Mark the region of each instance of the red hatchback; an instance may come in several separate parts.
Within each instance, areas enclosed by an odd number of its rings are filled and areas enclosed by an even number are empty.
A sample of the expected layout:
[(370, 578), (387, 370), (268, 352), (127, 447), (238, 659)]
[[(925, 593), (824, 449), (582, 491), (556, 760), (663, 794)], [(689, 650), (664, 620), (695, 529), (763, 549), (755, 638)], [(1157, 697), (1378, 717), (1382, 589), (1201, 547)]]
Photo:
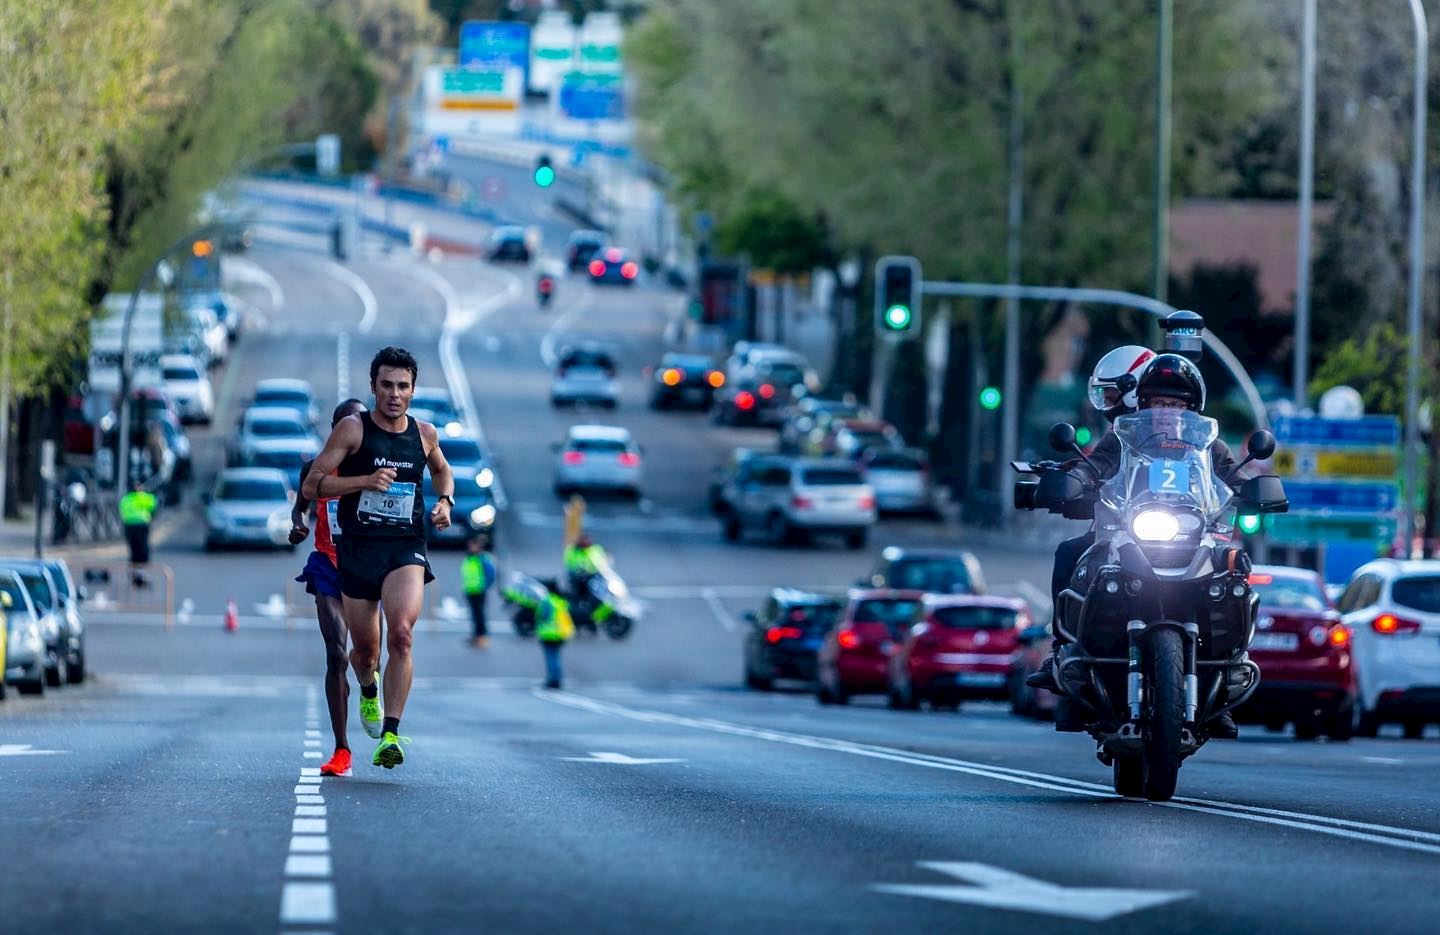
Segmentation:
[(1353, 736), (1357, 685), (1351, 650), (1351, 634), (1325, 596), (1320, 576), (1313, 571), (1280, 566), (1255, 566), (1249, 579), (1252, 588), (1260, 597), (1259, 615), (1248, 651), (1261, 670), (1261, 682), (1254, 696), (1236, 711), (1236, 719), (1260, 724), (1277, 731), (1293, 721), (1297, 739), (1310, 740), (1324, 733), (1333, 740), (1349, 740)]
[(930, 595), (925, 598), (921, 617), (890, 657), (888, 696), (892, 707), (914, 709), (926, 700), (935, 708), (957, 709), (963, 699), (1009, 700), (1013, 675), (1018, 672), (1023, 650), (1021, 634), (1032, 622), (1026, 603), (1014, 598), (961, 595)]
[(816, 693), (820, 704), (845, 704), (851, 696), (863, 694), (886, 694), (889, 683), (889, 657), (916, 619), (921, 607), (922, 592), (889, 590), (852, 590), (843, 618), (826, 636), (817, 654)]

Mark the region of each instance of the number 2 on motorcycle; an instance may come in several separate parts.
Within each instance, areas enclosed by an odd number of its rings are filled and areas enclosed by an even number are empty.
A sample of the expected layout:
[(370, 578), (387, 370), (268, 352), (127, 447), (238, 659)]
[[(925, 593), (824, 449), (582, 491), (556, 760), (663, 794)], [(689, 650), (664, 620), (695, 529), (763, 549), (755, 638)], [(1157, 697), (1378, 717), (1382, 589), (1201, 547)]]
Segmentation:
[(1159, 460), (1151, 463), (1149, 471), (1149, 485), (1152, 492), (1163, 493), (1189, 493), (1189, 465), (1183, 461)]

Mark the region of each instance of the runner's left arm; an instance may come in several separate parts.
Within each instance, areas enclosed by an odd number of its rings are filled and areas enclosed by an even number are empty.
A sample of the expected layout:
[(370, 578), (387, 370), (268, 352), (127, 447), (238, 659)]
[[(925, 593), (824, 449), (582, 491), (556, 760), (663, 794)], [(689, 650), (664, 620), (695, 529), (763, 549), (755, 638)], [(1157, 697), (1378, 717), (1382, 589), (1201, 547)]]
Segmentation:
[(437, 529), (445, 529), (451, 524), (450, 511), (451, 503), (440, 499), (448, 496), (453, 503), (454, 491), (454, 480), (452, 472), (438, 442), (438, 434), (434, 426), (429, 423), (421, 422), (420, 427), (423, 443), (427, 450), (426, 461), (437, 497), (431, 512), (431, 523)]
[[(297, 492), (296, 499), (291, 512), (292, 528), (288, 536), (290, 544), (297, 545), (308, 537), (309, 531), (305, 519), (311, 504), (302, 492)], [(300, 490), (303, 491), (305, 480), (314, 462), (312, 458), (302, 463), (299, 479)]]

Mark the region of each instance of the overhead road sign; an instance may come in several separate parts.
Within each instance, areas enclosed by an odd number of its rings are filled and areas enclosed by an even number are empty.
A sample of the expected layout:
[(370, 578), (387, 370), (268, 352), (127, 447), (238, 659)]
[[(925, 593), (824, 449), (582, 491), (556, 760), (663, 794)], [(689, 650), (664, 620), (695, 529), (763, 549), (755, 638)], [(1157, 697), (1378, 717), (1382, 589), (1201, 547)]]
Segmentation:
[(480, 66), (494, 68), (516, 67), (525, 76), (530, 64), (530, 27), (528, 23), (472, 20), (462, 23), (459, 42), (458, 61), (461, 67)]
[(1398, 531), (1398, 518), (1392, 515), (1380, 516), (1353, 514), (1309, 515), (1275, 514), (1264, 518), (1264, 527), (1270, 544), (1282, 546), (1308, 546), (1316, 543), (1354, 542), (1389, 543)]
[(1398, 486), (1392, 483), (1380, 483), (1329, 481), (1293, 481), (1284, 485), (1292, 513), (1330, 512), (1335, 513), (1365, 513), (1372, 514), (1387, 513), (1396, 509), (1399, 503)]
[(1376, 415), (1352, 419), (1329, 419), (1311, 416), (1276, 416), (1273, 429), (1278, 446), (1312, 445), (1330, 448), (1399, 446), (1400, 440), (1400, 425), (1398, 417), (1389, 415)]
[(1308, 478), (1394, 479), (1399, 468), (1399, 455), (1395, 449), (1348, 449), (1334, 450), (1305, 447), (1278, 450), (1270, 463), (1277, 476)]

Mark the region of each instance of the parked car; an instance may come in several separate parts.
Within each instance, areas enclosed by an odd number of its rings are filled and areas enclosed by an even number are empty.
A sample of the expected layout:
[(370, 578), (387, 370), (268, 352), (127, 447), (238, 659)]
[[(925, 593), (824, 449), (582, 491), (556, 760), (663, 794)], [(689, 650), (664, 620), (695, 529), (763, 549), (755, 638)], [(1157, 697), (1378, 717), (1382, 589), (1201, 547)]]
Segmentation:
[(867, 450), (860, 456), (859, 465), (876, 493), (877, 506), (882, 513), (919, 513), (931, 516), (937, 516), (936, 491), (932, 481), (928, 456), (919, 449), (872, 448)]
[(672, 353), (663, 355), (658, 367), (646, 368), (651, 384), (649, 404), (652, 409), (662, 409), (682, 406), (709, 410), (716, 391), (724, 385), (724, 375), (706, 355)]
[(605, 236), (603, 232), (595, 230), (575, 230), (568, 236), (565, 248), (565, 261), (567, 269), (571, 271), (578, 271), (586, 268), (594, 256), (605, 244)]
[(239, 545), (288, 548), (292, 552), (296, 548), (286, 542), (290, 527), (290, 511), (296, 495), (284, 472), (273, 468), (240, 467), (224, 469), (219, 476), (211, 493), (206, 496), (206, 525), (205, 550), (211, 551), (223, 546)]
[(792, 679), (814, 683), (818, 650), (827, 633), (832, 629), (842, 610), (842, 602), (833, 596), (787, 588), (775, 588), (758, 612), (746, 612), (745, 617), (750, 626), (744, 640), (744, 679), (747, 687), (769, 691), (776, 679)]
[(987, 590), (980, 563), (974, 554), (966, 550), (925, 548), (916, 549), (891, 546), (884, 549), (869, 577), (859, 584), (870, 587), (915, 590), (930, 594), (986, 594)]
[(964, 700), (1009, 700), (1020, 667), (1021, 635), (1032, 621), (1026, 603), (1018, 599), (964, 595), (926, 595), (918, 621), (899, 642), (890, 659), (888, 696), (891, 708), (916, 709), (923, 701), (938, 709), (957, 710)]
[(39, 561), (50, 573), (71, 633), (68, 663), (68, 674), (70, 683), (81, 683), (86, 675), (85, 628), (79, 605), (84, 599), (84, 594), (73, 577), (66, 561), (61, 558), (47, 558)]
[(1336, 607), (1351, 635), (1351, 656), (1355, 663), (1359, 694), (1355, 731), (1362, 736), (1374, 736), (1383, 723), (1400, 723), (1407, 738), (1420, 738), (1426, 724), (1440, 720), (1440, 561), (1408, 561), (1381, 559), (1366, 564), (1353, 573)]
[(161, 366), (165, 392), (173, 402), (182, 423), (199, 423), (208, 425), (212, 421), (214, 408), (213, 391), (209, 377), (202, 365), (191, 355), (162, 355)]
[(725, 539), (736, 542), (746, 530), (762, 530), (773, 543), (786, 544), (812, 539), (817, 535), (829, 533), (842, 536), (850, 549), (862, 549), (876, 520), (874, 491), (853, 465), (832, 460), (791, 458), (771, 455), (747, 460), (722, 490), (720, 515)]
[(416, 387), (408, 411), (413, 418), (433, 424), (442, 436), (457, 436), (464, 431), (461, 415), (452, 400), (448, 390), (437, 387)]
[(722, 464), (718, 465), (712, 470), (707, 489), (707, 500), (711, 513), (720, 516), (724, 508), (723, 492), (728, 484), (732, 483), (743, 465), (753, 457), (767, 453), (757, 449), (737, 447), (733, 449)]
[[(40, 616), (41, 631), (46, 645), (46, 682), (49, 688), (82, 681), (84, 673), (84, 631), (78, 612), (64, 597), (61, 584), (51, 562), (33, 559), (0, 559), (0, 568), (16, 572), (31, 596), (33, 605)], [(73, 593), (73, 582), (66, 580), (64, 589)], [(78, 667), (78, 673), (71, 668)]]
[(5, 611), (7, 633), (4, 675), (4, 681), (26, 695), (43, 695), (46, 688), (47, 645), (41, 622), (41, 615), (17, 572), (0, 568), (0, 604)]
[(312, 428), (320, 423), (320, 414), (313, 388), (309, 382), (302, 379), (284, 378), (271, 378), (257, 382), (248, 408), (289, 408), (295, 410)]
[(254, 465), (267, 454), (274, 452), (288, 462), (298, 450), (305, 457), (314, 457), (320, 450), (320, 441), (308, 422), (299, 411), (291, 407), (260, 406), (247, 409), (242, 415), (231, 445), (230, 465), (235, 466)]
[(613, 409), (618, 406), (619, 392), (615, 377), (616, 365), (613, 357), (605, 350), (587, 345), (580, 347), (567, 349), (560, 354), (551, 387), (551, 403), (553, 407), (586, 403)]
[(578, 425), (570, 428), (565, 441), (555, 446), (554, 491), (558, 497), (567, 497), (574, 492), (585, 490), (617, 491), (639, 498), (643, 479), (641, 452), (626, 428), (599, 425)]
[(1249, 578), (1251, 589), (1260, 596), (1259, 614), (1248, 652), (1261, 671), (1261, 683), (1253, 696), (1235, 712), (1236, 720), (1263, 724), (1276, 731), (1293, 722), (1297, 738), (1307, 740), (1325, 734), (1333, 740), (1347, 741), (1354, 735), (1357, 688), (1350, 633), (1324, 593), (1320, 575), (1309, 570), (1279, 566), (1255, 565)]
[(816, 697), (821, 704), (846, 704), (851, 696), (864, 694), (887, 694), (889, 690), (889, 657), (915, 621), (921, 607), (921, 595), (915, 592), (884, 590), (858, 590), (851, 592), (842, 619), (826, 636), (817, 654)]
[(516, 225), (504, 225), (495, 228), (487, 240), (485, 247), (485, 257), (492, 262), (513, 262), (528, 263), (532, 257), (524, 228)]
[(639, 266), (622, 247), (608, 246), (598, 251), (589, 261), (586, 267), (590, 283), (595, 284), (605, 284), (631, 286), (635, 284), (639, 271)]

